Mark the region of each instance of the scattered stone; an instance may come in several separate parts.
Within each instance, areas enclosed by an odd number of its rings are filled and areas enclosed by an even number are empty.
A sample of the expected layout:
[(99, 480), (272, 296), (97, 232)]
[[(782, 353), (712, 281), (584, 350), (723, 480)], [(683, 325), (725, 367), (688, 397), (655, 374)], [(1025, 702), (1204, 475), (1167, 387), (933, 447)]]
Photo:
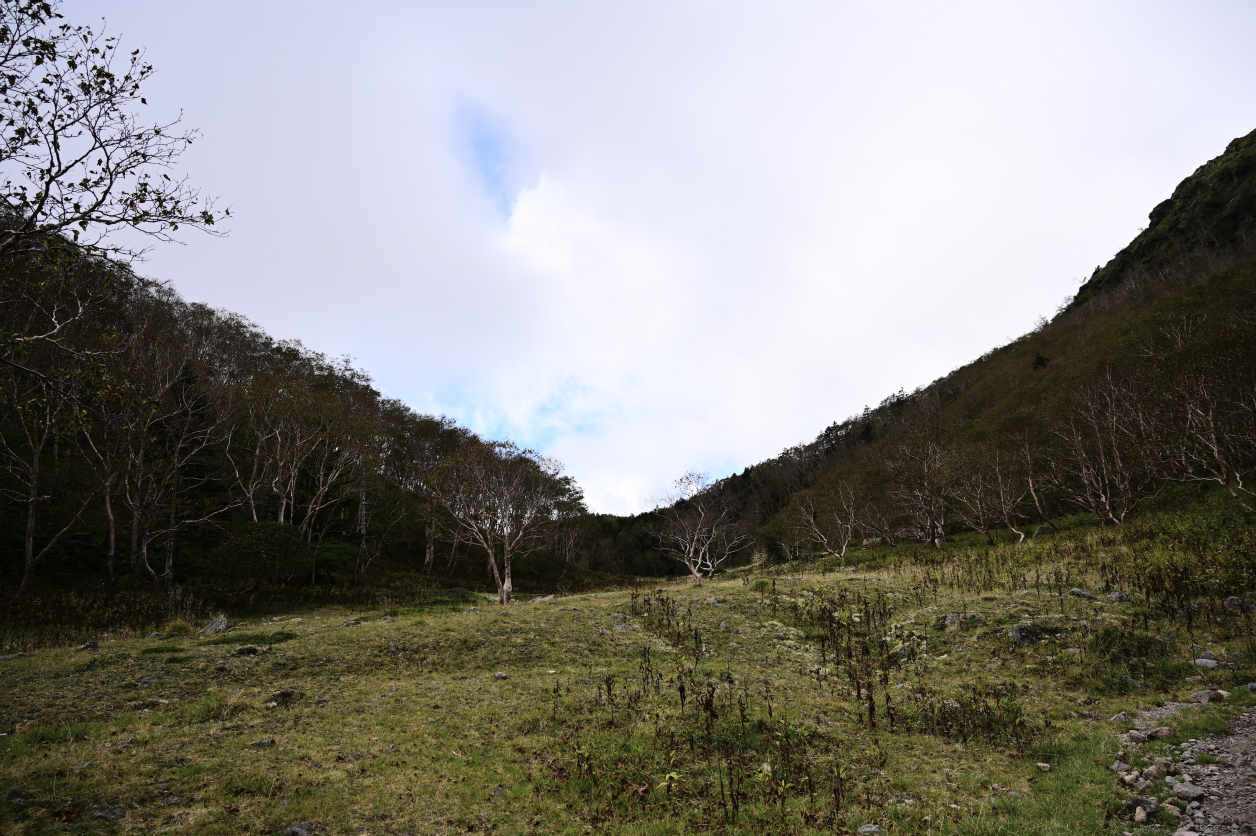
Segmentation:
[(551, 595), (537, 597), (532, 599), (532, 603), (539, 603), (551, 601), (555, 600), (555, 596), (551, 594)]
[(1154, 814), (1159, 808), (1159, 802), (1154, 798), (1131, 797), (1125, 801), (1123, 807), (1117, 813), (1118, 817), (1125, 818), (1135, 816), (1139, 809), (1143, 810), (1146, 814)]
[(178, 803), (182, 798), (172, 794), (170, 794), (163, 797), (162, 802), (165, 804), (169, 805)]
[(729, 631), (729, 626), (727, 622), (720, 622), (718, 629), (722, 631)]
[(465, 611), (466, 614), (475, 613), (481, 612), (479, 607), (471, 607)]
[(1029, 646), (1035, 643), (1042, 632), (1038, 627), (1030, 623), (1018, 623), (1008, 630), (1008, 635), (1018, 646), (1025, 647)]
[(1201, 649), (1198, 653), (1198, 658), (1215, 661), (1217, 661), (1217, 658), (1212, 652), (1205, 649)]
[(613, 625), (614, 630), (622, 632), (635, 632), (639, 629), (635, 625), (625, 624), (618, 624)]
[(1249, 599), (1237, 596), (1231, 596), (1224, 599), (1223, 603), (1225, 607), (1247, 613), (1251, 613), (1256, 612), (1256, 603)]
[(80, 770), (87, 770), (97, 768), (100, 764), (90, 761), (86, 761), (80, 768)]
[(246, 645), (242, 645), (229, 653), (228, 656), (237, 657), (257, 656), (261, 653), (269, 650), (269, 646)]
[(168, 704), (166, 700), (155, 698), (149, 698), (133, 703), (132, 707), (139, 710), (150, 710)]
[(1203, 789), (1188, 782), (1179, 782), (1166, 778), (1166, 782), (1174, 796), (1180, 799), (1191, 801), (1197, 801), (1207, 796), (1207, 792)]
[(162, 633), (158, 631), (153, 631), (155, 632), (150, 633), (148, 637), (150, 639), (158, 639), (162, 638)]
[(1051, 764), (1043, 762), (1039, 762), (1035, 765), (1040, 771), (1045, 772), (1049, 772), (1051, 769)]
[(249, 744), (251, 747), (264, 748), (272, 746), (275, 744), (275, 740), (271, 739), (260, 739)]
[(1132, 730), (1125, 735), (1127, 742), (1135, 745), (1145, 743), (1150, 739), (1147, 734), (1140, 731)]
[(88, 641), (77, 648), (78, 651), (85, 651), (99, 648), (98, 647), (98, 643), (95, 641)]
[(1113, 771), (1120, 773), (1128, 772), (1132, 766), (1118, 759), (1110, 768)]
[(493, 674), (493, 678), (496, 680), (505, 680), (509, 678), (508, 674), (499, 671)]
[(386, 615), (379, 620), (383, 623), (395, 623), (395, 618)]
[(1256, 693), (1256, 682), (1251, 682), (1246, 686), (1247, 690), (1251, 693)]
[(215, 635), (225, 633), (233, 629), (233, 627), (224, 615), (219, 615), (214, 619), (200, 631), (202, 634)]
[(874, 824), (868, 824), (862, 826), (856, 831), (859, 836), (885, 836), (886, 832), (880, 825)]
[(221, 660), (214, 665), (216, 671), (225, 672), (230, 670), (231, 666), (230, 662), (226, 660)]
[(290, 705), (298, 700), (301, 695), (299, 691), (291, 688), (283, 688), (272, 694), (268, 702), (280, 707)]
[(1214, 659), (1199, 658), (1192, 661), (1194, 665), (1208, 669), (1215, 669), (1219, 666), (1219, 662)]
[(359, 626), (363, 623), (358, 619), (350, 619), (343, 622), (342, 627), (350, 627)]
[(1122, 711), (1111, 718), (1110, 722), (1124, 724), (1133, 722), (1127, 712)]
[(1192, 699), (1202, 704), (1208, 704), (1214, 701), (1218, 701), (1223, 698), (1220, 693), (1214, 690), (1206, 689), (1191, 694)]
[(1138, 806), (1135, 811), (1134, 818), (1133, 820), (1137, 823), (1145, 823), (1147, 820), (1147, 813), (1145, 808), (1141, 806)]
[(121, 819), (125, 816), (126, 812), (125, 808), (121, 807), (116, 807), (112, 808), (102, 809), (96, 810), (93, 814), (93, 818), (102, 820), (117, 821)]
[(1069, 590), (1068, 594), (1075, 597), (1087, 600), (1095, 600), (1096, 596), (1086, 591), (1079, 588), (1073, 588)]
[(962, 622), (968, 620), (979, 620), (982, 616), (978, 613), (950, 613), (937, 618), (937, 627), (941, 629), (952, 630), (958, 630)]
[(1124, 592), (1118, 591), (1115, 591), (1108, 593), (1107, 597), (1109, 601), (1116, 603), (1127, 603), (1132, 600), (1130, 595)]
[(1084, 652), (1082, 648), (1071, 647), (1065, 649), (1065, 652), (1075, 656), (1080, 655)]
[(156, 677), (150, 675), (139, 678), (136, 682), (134, 687), (145, 687), (152, 684), (156, 681)]
[(313, 825), (310, 823), (301, 823), (291, 825), (284, 831), (284, 836), (311, 836)]
[(1165, 726), (1152, 729), (1146, 733), (1149, 739), (1161, 739), (1173, 736), (1175, 735), (1175, 731), (1172, 727)]
[(1135, 690), (1143, 690), (1143, 684), (1128, 675), (1123, 675), (1122, 680), (1125, 685)]

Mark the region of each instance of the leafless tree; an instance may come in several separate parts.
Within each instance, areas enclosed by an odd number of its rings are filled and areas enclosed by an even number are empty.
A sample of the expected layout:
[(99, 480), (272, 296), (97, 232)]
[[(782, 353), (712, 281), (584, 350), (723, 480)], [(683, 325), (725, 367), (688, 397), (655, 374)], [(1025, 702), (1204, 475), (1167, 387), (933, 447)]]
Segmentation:
[(817, 545), (822, 551), (844, 562), (848, 548), (859, 532), (859, 507), (853, 487), (847, 481), (831, 481), (814, 489), (798, 495), (791, 509), (791, 522), (799, 536)]
[(719, 566), (736, 553), (752, 544), (754, 538), (740, 523), (733, 505), (704, 474), (689, 472), (675, 480), (673, 490), (663, 501), (657, 511), (664, 521), (657, 536), (660, 550), (686, 567), (697, 585), (703, 584), (703, 574), (709, 580)]
[(513, 590), (512, 567), (515, 558), (542, 545), (544, 528), (551, 523), (555, 507), (562, 499), (565, 491), (559, 463), (508, 442), (482, 442), (477, 439), (466, 442), (462, 450), (441, 465), (433, 484), (435, 496), (458, 525), (466, 539), (484, 549), (502, 606), (509, 604)]
[(1064, 449), (1058, 463), (1062, 476), (1059, 483), (1074, 504), (1093, 513), (1104, 522), (1122, 524), (1140, 503), (1157, 493), (1163, 485), (1164, 472), (1158, 454), (1157, 411), (1153, 394), (1142, 380), (1106, 369), (1081, 387), (1069, 404), (1067, 414), (1057, 425), (1055, 432)]

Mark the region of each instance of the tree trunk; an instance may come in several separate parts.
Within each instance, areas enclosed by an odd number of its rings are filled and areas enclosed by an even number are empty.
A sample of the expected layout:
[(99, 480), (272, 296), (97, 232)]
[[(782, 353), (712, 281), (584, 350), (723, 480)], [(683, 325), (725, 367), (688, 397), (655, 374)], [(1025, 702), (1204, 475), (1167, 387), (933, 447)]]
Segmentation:
[(106, 565), (108, 581), (110, 585), (116, 584), (115, 572), (116, 532), (116, 523), (112, 508), (111, 498), (112, 478), (106, 483), (104, 501), (107, 518), (107, 556)]

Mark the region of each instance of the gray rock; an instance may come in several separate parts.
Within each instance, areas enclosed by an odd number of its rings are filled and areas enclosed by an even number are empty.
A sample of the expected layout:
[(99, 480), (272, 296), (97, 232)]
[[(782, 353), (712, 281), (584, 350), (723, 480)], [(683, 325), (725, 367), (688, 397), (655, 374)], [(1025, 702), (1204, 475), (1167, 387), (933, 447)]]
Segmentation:
[(243, 645), (228, 653), (229, 656), (238, 657), (255, 656), (269, 649), (267, 646)]
[(162, 634), (158, 631), (153, 631), (155, 632), (150, 633), (148, 637), (150, 639), (158, 639), (162, 638)]
[(1256, 612), (1256, 603), (1249, 599), (1237, 596), (1231, 596), (1224, 599), (1223, 603), (1225, 607), (1247, 613)]
[[(1131, 723), (1132, 720), (1126, 711), (1122, 711), (1111, 718), (1110, 722), (1115, 723), (1124, 724)], [(1128, 771), (1128, 767), (1124, 771)]]
[(508, 674), (499, 671), (493, 674), (493, 679), (498, 680), (505, 680), (509, 678)]
[(202, 634), (213, 635), (221, 634), (230, 631), (233, 627), (224, 615), (219, 615), (214, 619), (200, 631)]
[(1207, 791), (1188, 782), (1179, 782), (1173, 781), (1169, 786), (1174, 796), (1180, 799), (1191, 801), (1197, 801), (1207, 796)]
[(1132, 744), (1139, 744), (1146, 743), (1149, 739), (1148, 735), (1142, 731), (1132, 730), (1125, 735), (1127, 741)]
[(313, 824), (308, 823), (302, 823), (290, 825), (284, 832), (284, 836), (311, 836), (313, 829)]
[(1214, 659), (1199, 658), (1192, 661), (1194, 665), (1208, 669), (1216, 669), (1220, 663)]
[(551, 594), (551, 595), (537, 597), (532, 599), (532, 603), (538, 603), (551, 601), (555, 600), (555, 596)]
[(98, 648), (98, 643), (95, 641), (89, 641), (76, 648), (79, 651), (83, 651), (90, 650)]
[(1141, 807), (1147, 814), (1154, 814), (1160, 806), (1158, 801), (1154, 798), (1132, 797), (1126, 800), (1118, 815), (1122, 817), (1128, 816), (1132, 817), (1137, 809)]
[(248, 744), (253, 747), (262, 748), (273, 746), (276, 742), (272, 739), (260, 739)]
[(622, 632), (635, 632), (639, 629), (634, 625), (618, 623), (612, 626), (614, 630)]
[(6, 794), (6, 799), (10, 801), (16, 799), (26, 799), (28, 796), (25, 791), (18, 787), (12, 787)]
[(1131, 601), (1131, 596), (1124, 592), (1118, 591), (1115, 591), (1108, 593), (1107, 597), (1109, 601), (1116, 603), (1127, 603)]
[(718, 629), (722, 631), (729, 631), (729, 626), (727, 622), (720, 622)]
[(125, 808), (121, 807), (115, 807), (113, 808), (102, 809), (96, 810), (93, 814), (93, 818), (112, 821), (117, 821), (123, 818), (126, 814)]
[(297, 701), (301, 695), (299, 691), (291, 688), (284, 688), (276, 691), (267, 702), (273, 703), (279, 706), (287, 706)]
[(1247, 690), (1251, 693), (1256, 693), (1256, 682), (1251, 682), (1246, 686)]
[(156, 677), (150, 675), (139, 678), (136, 682), (135, 687), (144, 687), (152, 684), (156, 681)]
[(1191, 694), (1192, 699), (1202, 704), (1206, 704), (1223, 699), (1219, 693), (1210, 689), (1205, 689)]
[(867, 824), (860, 827), (856, 832), (860, 836), (885, 836), (886, 832), (880, 825), (874, 824)]
[(1118, 759), (1110, 768), (1113, 771), (1120, 773), (1128, 772), (1132, 767), (1128, 764)]
[(954, 629), (958, 629), (963, 621), (982, 619), (979, 613), (966, 613), (950, 613), (938, 618), (937, 623), (937, 627), (949, 630)]
[(1095, 600), (1096, 596), (1086, 591), (1079, 588), (1073, 588), (1069, 590), (1068, 594), (1075, 597), (1087, 600)]
[(1152, 729), (1146, 733), (1148, 738), (1153, 740), (1167, 738), (1175, 735), (1175, 728), (1164, 726)]
[(1134, 690), (1142, 690), (1144, 687), (1142, 683), (1134, 679), (1128, 675), (1123, 675), (1122, 678), (1123, 683)]
[(1029, 646), (1035, 643), (1041, 634), (1041, 630), (1036, 626), (1030, 623), (1018, 623), (1008, 630), (1008, 635), (1018, 646), (1025, 647)]
[(348, 627), (359, 626), (363, 623), (358, 619), (350, 619), (343, 622), (342, 627)]
[(380, 619), (382, 623), (395, 623), (395, 618), (386, 615)]

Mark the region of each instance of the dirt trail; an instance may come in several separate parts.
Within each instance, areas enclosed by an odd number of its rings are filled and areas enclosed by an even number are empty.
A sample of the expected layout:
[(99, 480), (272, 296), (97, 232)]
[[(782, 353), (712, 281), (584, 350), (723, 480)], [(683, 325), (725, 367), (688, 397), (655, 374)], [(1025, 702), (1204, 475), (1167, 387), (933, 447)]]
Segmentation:
[(1213, 765), (1195, 765), (1189, 770), (1197, 776), (1194, 783), (1210, 794), (1202, 802), (1200, 808), (1187, 817), (1177, 829), (1178, 834), (1195, 833), (1201, 836), (1225, 836), (1256, 833), (1256, 709), (1237, 716), (1228, 735), (1219, 735), (1191, 746), (1191, 757), (1198, 757), (1199, 752), (1211, 754), (1221, 762)]

